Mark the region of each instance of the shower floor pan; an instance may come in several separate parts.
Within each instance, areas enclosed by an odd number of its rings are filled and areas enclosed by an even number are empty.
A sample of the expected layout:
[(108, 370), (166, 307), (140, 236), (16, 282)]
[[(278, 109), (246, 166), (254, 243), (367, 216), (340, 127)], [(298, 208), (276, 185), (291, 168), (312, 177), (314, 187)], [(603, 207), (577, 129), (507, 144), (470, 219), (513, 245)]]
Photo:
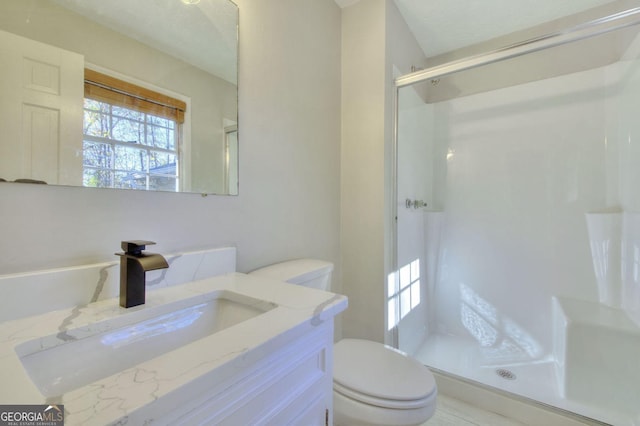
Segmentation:
[[(580, 333), (589, 333), (593, 332), (574, 321), (569, 327), (558, 332), (555, 336), (558, 340), (567, 335), (572, 336), (565, 340), (565, 348), (558, 348), (558, 342), (555, 343), (555, 352), (535, 361), (523, 362), (500, 362), (487, 356), (486, 350), (472, 337), (436, 333), (430, 335), (414, 354), (415, 358), (424, 364), (455, 376), (539, 402), (603, 422), (620, 426), (631, 426), (640, 425), (640, 421), (637, 404), (639, 402), (637, 380), (635, 389), (629, 389), (629, 385), (637, 375), (637, 371), (631, 372), (633, 359), (640, 353), (640, 346), (627, 354), (627, 362), (624, 368), (620, 366), (618, 370), (626, 370), (630, 373), (624, 380), (622, 387), (617, 387), (612, 370), (603, 375), (609, 380), (604, 383), (597, 383), (603, 380), (599, 372), (605, 368), (600, 365), (599, 369), (589, 366), (598, 360), (580, 355), (586, 349), (580, 345), (582, 337)], [(570, 359), (571, 367), (563, 369), (567, 358), (557, 358), (562, 352), (574, 358)], [(601, 351), (603, 343), (592, 344), (591, 352)], [(559, 322), (565, 318), (564, 313), (556, 308), (556, 317)], [(628, 400), (636, 400), (636, 407), (628, 407)], [(627, 392), (627, 396), (622, 397), (621, 392)], [(629, 336), (618, 336), (622, 339)], [(605, 389), (610, 393), (606, 396)]]

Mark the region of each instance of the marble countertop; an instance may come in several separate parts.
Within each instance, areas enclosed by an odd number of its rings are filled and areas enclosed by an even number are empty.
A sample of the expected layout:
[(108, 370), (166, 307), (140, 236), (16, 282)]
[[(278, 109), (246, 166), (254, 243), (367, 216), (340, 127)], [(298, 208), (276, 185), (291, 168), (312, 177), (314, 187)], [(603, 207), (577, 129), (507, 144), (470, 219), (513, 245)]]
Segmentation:
[[(303, 326), (315, 326), (331, 319), (347, 307), (347, 297), (239, 273), (232, 273), (189, 283), (148, 291), (145, 305), (127, 309), (119, 307), (118, 299), (109, 299), (73, 308), (0, 323), (0, 375), (3, 379), (0, 388), (0, 404), (65, 404), (65, 425), (118, 423), (134, 411), (160, 398), (206, 374), (220, 380), (230, 377), (241, 365), (241, 359), (249, 354), (258, 355), (260, 351), (270, 352), (288, 334), (294, 334)], [(126, 322), (128, 314), (151, 315), (169, 303), (193, 304), (210, 299), (212, 292), (224, 290), (264, 301), (272, 308), (266, 312), (122, 371), (60, 395), (45, 397), (35, 385), (24, 368), (18, 353), (25, 351), (25, 345), (40, 350), (104, 331), (105, 323), (112, 329)], [(50, 365), (45, 368), (55, 370), (57, 365)]]

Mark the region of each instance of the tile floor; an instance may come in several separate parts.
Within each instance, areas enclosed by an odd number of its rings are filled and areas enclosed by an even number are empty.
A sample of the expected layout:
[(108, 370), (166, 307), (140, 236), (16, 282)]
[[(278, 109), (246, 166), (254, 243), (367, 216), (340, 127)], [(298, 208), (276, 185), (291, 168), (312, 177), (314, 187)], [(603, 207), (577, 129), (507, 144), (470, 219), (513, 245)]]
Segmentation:
[(523, 423), (507, 418), (495, 413), (489, 412), (456, 399), (443, 395), (438, 395), (436, 412), (432, 418), (422, 426), (523, 426)]

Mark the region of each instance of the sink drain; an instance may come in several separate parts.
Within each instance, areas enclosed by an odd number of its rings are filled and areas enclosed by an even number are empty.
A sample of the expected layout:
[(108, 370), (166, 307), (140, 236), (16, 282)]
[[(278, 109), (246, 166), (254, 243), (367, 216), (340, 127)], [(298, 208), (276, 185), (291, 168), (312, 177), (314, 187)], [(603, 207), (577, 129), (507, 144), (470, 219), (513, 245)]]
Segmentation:
[(507, 369), (499, 368), (500, 369), (496, 369), (496, 374), (503, 378), (503, 379), (510, 380), (514, 380), (516, 379), (516, 375), (514, 373)]

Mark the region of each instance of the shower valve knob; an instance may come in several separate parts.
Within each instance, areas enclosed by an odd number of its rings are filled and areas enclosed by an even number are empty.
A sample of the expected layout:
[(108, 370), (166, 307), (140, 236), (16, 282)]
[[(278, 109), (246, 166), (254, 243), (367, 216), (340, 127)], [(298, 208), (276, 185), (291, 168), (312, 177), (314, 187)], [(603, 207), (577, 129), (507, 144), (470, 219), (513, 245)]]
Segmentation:
[(405, 201), (405, 207), (408, 208), (412, 208), (416, 209), (420, 208), (427, 207), (427, 203), (425, 201), (421, 200), (412, 200), (407, 198)]

